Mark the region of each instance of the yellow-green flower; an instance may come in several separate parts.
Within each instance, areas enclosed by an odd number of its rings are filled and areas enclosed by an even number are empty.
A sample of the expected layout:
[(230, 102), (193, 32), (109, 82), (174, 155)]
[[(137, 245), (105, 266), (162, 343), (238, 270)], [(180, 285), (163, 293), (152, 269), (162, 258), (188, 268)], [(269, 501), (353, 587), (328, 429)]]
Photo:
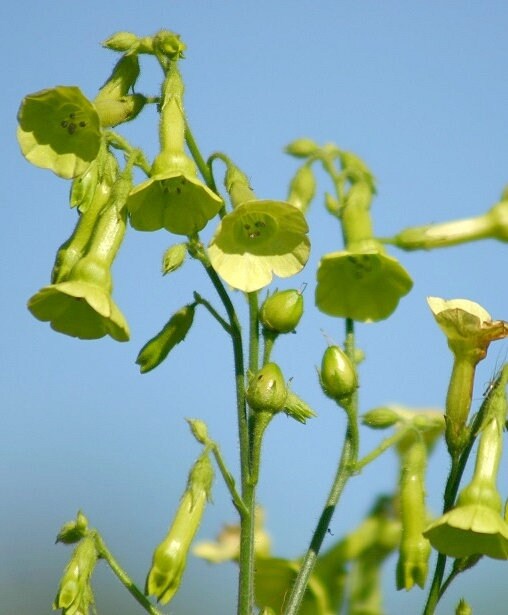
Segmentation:
[(152, 177), (134, 188), (129, 197), (127, 204), (133, 228), (143, 231), (154, 231), (163, 228), (175, 234), (191, 235), (204, 228), (208, 221), (216, 215), (223, 205), (222, 199), (198, 179), (195, 165), (185, 154), (181, 153), (157, 158), (152, 168)]
[(506, 418), (507, 403), (506, 394), (506, 386), (508, 378), (508, 365), (505, 365), (482, 407), (484, 422), (481, 428), (480, 437), (473, 476), (469, 484), (459, 494), (455, 507), (429, 525), (424, 534), (438, 551), (452, 557), (459, 558), (477, 555), (484, 555), (498, 559), (508, 559), (508, 522), (501, 516), (502, 500), (496, 485), (503, 444), (503, 430)]
[(363, 250), (354, 251), (344, 250), (328, 254), (322, 257), (317, 271), (316, 304), (321, 311), (332, 316), (342, 317), (364, 322), (375, 322), (386, 318), (391, 315), (398, 305), (399, 300), (411, 290), (413, 283), (408, 273), (396, 259), (385, 254), (381, 248), (376, 246)]
[(51, 170), (63, 178), (73, 178), (83, 173), (98, 154), (101, 141), (100, 121), (98, 113), (92, 103), (84, 96), (79, 88), (74, 86), (59, 86), (51, 89), (47, 89), (25, 96), (18, 113), (18, 125), (17, 137), (23, 155), (34, 165)]
[(100, 216), (86, 255), (78, 261), (63, 281), (44, 287), (29, 300), (28, 308), (35, 317), (43, 321), (49, 321), (53, 330), (82, 339), (96, 339), (108, 335), (118, 341), (127, 341), (129, 337), (129, 330), (126, 320), (111, 297), (112, 283), (110, 267), (124, 236), (126, 220), (126, 211), (118, 212), (115, 205), (111, 205)]
[(300, 272), (307, 262), (310, 251), (310, 242), (307, 236), (308, 226), (302, 213), (289, 203), (265, 200), (251, 200), (239, 205), (222, 219), (208, 248), (208, 253), (212, 266), (223, 279), (232, 287), (247, 292), (253, 292), (270, 284), (274, 274), (280, 277), (290, 277)]
[(428, 297), (427, 301), (439, 326), (446, 335), (449, 347), (455, 355), (474, 354), (478, 361), (485, 357), (490, 342), (507, 337), (508, 333), (508, 323), (502, 320), (493, 320), (490, 314), (479, 304), (469, 300), (463, 299), (446, 300), (436, 297)]

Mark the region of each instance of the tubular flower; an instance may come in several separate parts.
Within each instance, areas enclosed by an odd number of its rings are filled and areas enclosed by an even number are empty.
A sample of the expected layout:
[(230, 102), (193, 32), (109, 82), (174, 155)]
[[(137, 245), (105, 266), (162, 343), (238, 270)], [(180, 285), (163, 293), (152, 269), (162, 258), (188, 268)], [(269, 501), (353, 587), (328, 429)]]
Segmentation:
[(155, 596), (163, 605), (171, 600), (179, 588), (183, 575), (190, 546), (200, 524), (210, 492), (213, 479), (213, 469), (208, 456), (205, 452), (197, 461), (191, 470), (187, 487), (168, 533), (156, 549), (153, 556), (152, 565), (147, 577), (145, 590), (145, 594)]
[(101, 141), (100, 121), (98, 113), (90, 101), (86, 98), (78, 87), (70, 86), (59, 86), (31, 94), (25, 97), (19, 109), (17, 138), (23, 154), (32, 164), (44, 168), (48, 168), (61, 177), (68, 179), (82, 174), (98, 154)]
[(345, 244), (345, 250), (328, 254), (322, 257), (317, 271), (316, 304), (319, 309), (329, 315), (348, 318), (363, 322), (375, 322), (387, 318), (396, 308), (400, 299), (411, 290), (413, 283), (408, 273), (396, 259), (387, 255), (381, 243), (373, 238), (373, 231), (370, 210), (372, 198), (375, 191), (374, 180), (362, 161), (352, 154), (343, 153), (345, 170), (353, 183), (344, 199), (344, 203), (338, 203)]
[(307, 262), (310, 251), (310, 242), (307, 236), (308, 226), (302, 213), (289, 203), (265, 200), (251, 200), (239, 205), (222, 219), (208, 248), (208, 253), (212, 266), (223, 279), (232, 287), (247, 292), (253, 292), (270, 284), (274, 274), (283, 278), (292, 276), (300, 272)]
[(183, 83), (175, 62), (171, 65), (162, 89), (162, 105), (160, 123), (160, 141), (161, 151), (154, 161), (150, 178), (133, 189), (127, 202), (131, 223), (135, 229), (143, 231), (153, 231), (163, 228), (177, 234), (192, 235), (202, 229), (210, 219), (216, 215), (223, 205), (222, 199), (198, 179), (195, 164), (184, 152), (185, 134), (185, 120), (183, 112)]
[(466, 424), (471, 404), (476, 366), (486, 355), (490, 342), (508, 336), (508, 324), (504, 321), (493, 321), (489, 313), (477, 303), (465, 299), (447, 300), (430, 296), (427, 301), (438, 324), (447, 337), (448, 345), (454, 356), (453, 368), (447, 393), (446, 408), (446, 439), (449, 451), (453, 454), (458, 454), (467, 436)]
[(126, 320), (111, 297), (112, 283), (110, 267), (125, 233), (126, 216), (125, 211), (118, 213), (115, 206), (111, 206), (101, 215), (91, 241), (91, 245), (85, 256), (77, 262), (65, 280), (43, 288), (28, 301), (28, 308), (35, 317), (43, 321), (49, 321), (53, 329), (64, 334), (83, 339), (96, 339), (108, 335), (118, 341), (127, 341), (129, 337), (129, 330)]
[(455, 558), (461, 558), (476, 555), (484, 555), (497, 559), (508, 559), (508, 522), (501, 516), (502, 499), (496, 487), (497, 475), (502, 452), (503, 438), (503, 429), (507, 412), (506, 386), (508, 378), (508, 365), (505, 366), (484, 403), (484, 422), (480, 435), (480, 440), (472, 480), (458, 495), (456, 506), (428, 526), (424, 534), (438, 551)]

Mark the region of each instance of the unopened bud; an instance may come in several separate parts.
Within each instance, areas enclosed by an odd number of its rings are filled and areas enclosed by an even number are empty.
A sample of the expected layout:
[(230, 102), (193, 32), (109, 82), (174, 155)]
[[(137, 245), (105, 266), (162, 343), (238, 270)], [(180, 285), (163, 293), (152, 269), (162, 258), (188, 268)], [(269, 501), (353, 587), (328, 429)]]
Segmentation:
[(303, 296), (301, 292), (293, 289), (284, 291), (278, 291), (268, 297), (261, 306), (259, 315), (260, 321), (265, 328), (278, 333), (288, 333), (294, 330), (298, 324), (303, 313)]
[(324, 392), (328, 396), (334, 399), (339, 400), (352, 395), (358, 387), (358, 381), (356, 371), (351, 361), (344, 351), (339, 346), (329, 346), (324, 353), (321, 366), (320, 381)]

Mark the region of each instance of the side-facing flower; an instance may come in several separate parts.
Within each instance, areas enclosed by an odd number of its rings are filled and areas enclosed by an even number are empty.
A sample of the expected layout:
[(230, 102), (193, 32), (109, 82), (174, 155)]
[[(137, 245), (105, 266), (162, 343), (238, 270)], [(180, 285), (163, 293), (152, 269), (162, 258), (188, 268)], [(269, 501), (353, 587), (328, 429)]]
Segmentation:
[(209, 500), (213, 478), (213, 469), (207, 452), (204, 452), (196, 462), (190, 472), (187, 488), (181, 500), (172, 524), (166, 536), (156, 549), (153, 555), (152, 565), (146, 580), (145, 593), (156, 597), (160, 603), (165, 604), (171, 600), (179, 588), (183, 576), (190, 547), (201, 521), (207, 501)]
[(486, 310), (477, 303), (465, 299), (447, 300), (430, 296), (427, 301), (438, 324), (446, 336), (448, 345), (454, 356), (453, 367), (447, 394), (446, 407), (446, 439), (449, 451), (453, 455), (459, 454), (467, 435), (466, 424), (471, 404), (476, 366), (486, 355), (490, 342), (508, 336), (508, 323), (500, 320), (494, 321)]
[(108, 335), (118, 341), (127, 341), (129, 337), (129, 330), (126, 320), (111, 297), (112, 283), (110, 268), (125, 234), (126, 220), (125, 208), (118, 212), (114, 197), (112, 201), (99, 217), (85, 256), (80, 259), (63, 281), (44, 287), (28, 301), (28, 308), (35, 317), (43, 321), (49, 321), (53, 330), (82, 339), (96, 339)]
[(171, 64), (162, 89), (162, 101), (160, 124), (160, 141), (161, 151), (153, 162), (150, 178), (133, 189), (127, 203), (131, 224), (135, 229), (143, 231), (154, 231), (163, 228), (177, 234), (192, 235), (202, 229), (210, 219), (216, 215), (223, 205), (222, 199), (198, 179), (196, 166), (184, 151), (185, 135), (185, 120), (183, 112), (183, 83), (175, 61)]
[(300, 272), (307, 262), (310, 252), (310, 242), (307, 236), (308, 226), (302, 213), (289, 203), (265, 200), (251, 200), (239, 205), (222, 219), (208, 248), (208, 253), (212, 266), (223, 279), (232, 287), (247, 292), (253, 292), (270, 284), (274, 275), (284, 278), (292, 276)]
[(63, 178), (73, 178), (83, 173), (98, 154), (101, 141), (100, 120), (95, 108), (77, 86), (59, 86), (27, 95), (22, 101), (18, 114), (18, 124), (17, 137), (23, 155), (34, 165), (51, 170)]

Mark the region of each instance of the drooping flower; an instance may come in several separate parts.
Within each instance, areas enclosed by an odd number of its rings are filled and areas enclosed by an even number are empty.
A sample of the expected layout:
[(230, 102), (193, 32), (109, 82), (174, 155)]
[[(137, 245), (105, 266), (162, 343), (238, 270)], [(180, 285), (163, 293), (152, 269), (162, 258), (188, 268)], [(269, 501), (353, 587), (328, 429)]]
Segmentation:
[(396, 259), (385, 254), (380, 244), (369, 248), (356, 251), (345, 250), (327, 254), (321, 258), (317, 273), (316, 304), (320, 310), (329, 315), (347, 318), (362, 322), (374, 322), (385, 319), (393, 313), (402, 297), (411, 290), (413, 283), (408, 273)]
[(164, 228), (173, 233), (191, 236), (203, 228), (207, 222), (216, 215), (223, 205), (222, 199), (202, 182), (198, 178), (195, 164), (185, 152), (185, 118), (183, 112), (183, 83), (175, 61), (171, 63), (165, 82), (162, 88), (162, 101), (160, 123), (160, 145), (161, 149), (152, 166), (150, 178), (133, 189), (127, 203), (131, 224), (135, 229), (143, 231), (154, 231)]
[(265, 200), (251, 200), (239, 205), (222, 219), (208, 248), (208, 256), (213, 267), (222, 278), (232, 287), (247, 292), (253, 292), (270, 284), (274, 275), (281, 277), (290, 277), (300, 272), (307, 262), (310, 252), (310, 242), (307, 236), (308, 226), (302, 213), (289, 203)]
[(76, 177), (85, 171), (98, 154), (101, 141), (100, 121), (98, 113), (92, 103), (86, 98), (77, 86), (59, 86), (27, 95), (22, 102), (18, 114), (18, 125), (17, 137), (23, 155), (34, 165), (51, 170), (58, 175), (67, 179)]
[(63, 281), (44, 287), (29, 300), (28, 308), (35, 317), (43, 321), (49, 321), (53, 330), (82, 339), (96, 339), (109, 335), (117, 341), (127, 341), (129, 337), (129, 329), (125, 318), (111, 297), (112, 283), (110, 267), (125, 234), (126, 216), (125, 210), (119, 213), (113, 204), (100, 217), (92, 237), (91, 243), (85, 256), (80, 259)]
[(506, 387), (508, 379), (508, 365), (505, 365), (484, 403), (482, 410), (484, 418), (480, 433), (480, 438), (473, 475), (470, 483), (460, 492), (455, 506), (427, 527), (424, 534), (438, 551), (452, 557), (459, 558), (477, 555), (484, 555), (497, 559), (508, 559), (508, 522), (501, 516), (502, 500), (496, 485), (503, 444), (503, 431), (507, 410)]

